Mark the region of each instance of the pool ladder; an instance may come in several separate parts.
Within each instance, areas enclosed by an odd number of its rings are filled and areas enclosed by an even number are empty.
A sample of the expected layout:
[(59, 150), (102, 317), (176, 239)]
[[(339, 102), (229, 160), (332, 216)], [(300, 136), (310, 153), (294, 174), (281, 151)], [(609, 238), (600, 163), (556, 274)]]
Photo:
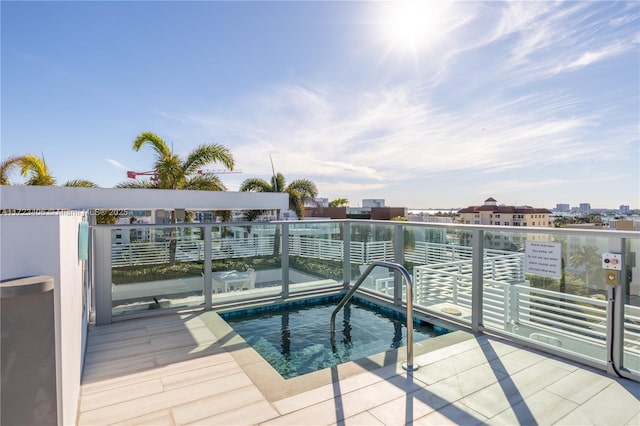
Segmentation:
[(346, 294), (332, 313), (330, 326), (332, 346), (335, 347), (335, 318), (338, 312), (346, 305), (362, 283), (373, 269), (378, 266), (394, 269), (401, 273), (406, 283), (406, 317), (407, 339), (407, 361), (401, 365), (406, 371), (415, 371), (419, 367), (413, 363), (413, 307), (412, 299), (413, 295), (411, 278), (406, 268), (396, 263), (388, 262), (379, 260), (375, 260), (370, 263), (368, 267), (360, 276), (354, 285)]

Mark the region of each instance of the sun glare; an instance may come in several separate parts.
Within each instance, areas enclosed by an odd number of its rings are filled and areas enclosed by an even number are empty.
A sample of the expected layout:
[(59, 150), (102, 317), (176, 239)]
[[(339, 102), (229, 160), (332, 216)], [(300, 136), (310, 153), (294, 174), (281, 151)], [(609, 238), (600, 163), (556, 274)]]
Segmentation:
[(391, 47), (415, 51), (428, 47), (438, 39), (446, 31), (448, 2), (430, 1), (397, 1), (384, 4), (381, 13), (381, 19), (383, 36), (387, 43), (391, 44)]

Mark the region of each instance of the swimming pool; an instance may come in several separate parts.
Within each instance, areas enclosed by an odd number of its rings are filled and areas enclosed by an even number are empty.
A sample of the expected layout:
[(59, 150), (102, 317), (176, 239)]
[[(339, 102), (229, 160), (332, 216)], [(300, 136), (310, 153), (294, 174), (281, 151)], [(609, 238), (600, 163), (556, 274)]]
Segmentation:
[[(221, 315), (231, 327), (286, 379), (298, 376), (400, 347), (406, 344), (406, 321), (401, 315), (389, 310), (376, 309), (374, 304), (354, 297), (336, 317), (335, 345), (332, 345), (329, 323), (331, 314), (342, 296), (307, 302), (303, 305), (286, 306), (279, 309), (260, 312), (253, 310), (228, 313)], [(448, 330), (425, 323), (414, 321), (414, 343), (450, 332)]]

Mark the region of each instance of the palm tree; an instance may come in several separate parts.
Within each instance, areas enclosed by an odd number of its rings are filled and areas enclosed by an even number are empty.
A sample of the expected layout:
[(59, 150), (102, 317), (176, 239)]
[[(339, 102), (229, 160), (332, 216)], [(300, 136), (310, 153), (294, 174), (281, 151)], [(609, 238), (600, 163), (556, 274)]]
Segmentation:
[[(284, 177), (280, 172), (271, 177), (271, 184), (264, 179), (256, 178), (245, 179), (241, 184), (239, 190), (245, 192), (273, 192), (288, 193), (289, 197), (289, 208), (295, 212), (299, 221), (304, 217), (304, 201), (311, 200), (317, 196), (317, 189), (315, 185), (312, 181), (305, 179), (296, 180), (287, 185)], [(278, 255), (280, 251), (280, 227), (276, 225), (276, 232), (274, 238), (274, 256)], [(245, 218), (254, 218), (258, 216), (261, 211), (250, 211), (245, 213)]]
[[(155, 176), (153, 180), (131, 183), (123, 183), (116, 186), (120, 188), (145, 188), (223, 191), (227, 189), (218, 176), (211, 173), (201, 174), (200, 169), (211, 163), (220, 163), (230, 170), (234, 169), (234, 160), (231, 151), (222, 145), (218, 144), (204, 144), (200, 145), (190, 152), (184, 160), (172, 152), (164, 140), (154, 133), (150, 132), (142, 132), (133, 141), (133, 150), (138, 151), (148, 143), (156, 153), (156, 159), (154, 165)], [(177, 241), (173, 230), (169, 242), (169, 255), (171, 264), (175, 264), (176, 247)], [(172, 215), (172, 222), (176, 222), (175, 210)]]
[[(0, 163), (0, 185), (11, 185), (8, 176), (11, 169), (16, 168), (20, 168), (21, 175), (25, 177), (31, 175), (26, 184), (29, 185), (54, 186), (56, 182), (49, 170), (43, 157), (39, 157), (32, 154), (28, 154), (20, 156), (11, 156)], [(74, 179), (66, 182), (63, 186), (68, 187), (88, 187), (97, 188), (98, 185), (90, 181), (81, 179)]]
[(51, 174), (49, 169), (43, 157), (39, 157), (32, 154), (27, 154), (18, 158), (20, 158), (19, 163), (21, 175), (24, 177), (30, 176), (26, 183), (27, 185), (40, 186), (52, 186), (56, 185), (56, 180)]
[(240, 184), (240, 191), (247, 192), (273, 192), (288, 193), (289, 197), (289, 208), (295, 212), (299, 220), (303, 219), (304, 213), (304, 205), (305, 201), (310, 201), (317, 197), (318, 192), (315, 184), (311, 181), (307, 179), (301, 179), (292, 181), (288, 186), (282, 173), (278, 173), (271, 178), (271, 183), (259, 178), (253, 178), (247, 179)]
[(8, 177), (10, 170), (20, 166), (21, 158), (23, 157), (17, 156), (11, 156), (3, 160), (0, 164), (0, 185), (11, 185)]
[[(192, 150), (184, 160), (172, 152), (164, 140), (152, 132), (143, 132), (138, 135), (133, 142), (133, 150), (138, 151), (146, 144), (151, 145), (157, 156), (154, 166), (157, 180), (153, 184), (144, 187), (152, 187), (160, 189), (188, 189), (221, 191), (227, 189), (218, 177), (212, 173), (198, 174), (201, 168), (211, 163), (221, 163), (229, 170), (233, 170), (234, 166), (233, 155), (229, 149), (219, 144), (203, 144)], [(141, 187), (132, 185), (122, 184), (118, 187)]]
[(596, 246), (590, 246), (582, 245), (572, 253), (569, 259), (569, 262), (572, 267), (579, 268), (584, 267), (585, 279), (586, 288), (589, 288), (590, 283), (590, 279), (599, 268), (601, 261), (601, 256)]
[(349, 202), (349, 200), (345, 198), (338, 198), (329, 202), (328, 205), (330, 207), (344, 207), (348, 206)]

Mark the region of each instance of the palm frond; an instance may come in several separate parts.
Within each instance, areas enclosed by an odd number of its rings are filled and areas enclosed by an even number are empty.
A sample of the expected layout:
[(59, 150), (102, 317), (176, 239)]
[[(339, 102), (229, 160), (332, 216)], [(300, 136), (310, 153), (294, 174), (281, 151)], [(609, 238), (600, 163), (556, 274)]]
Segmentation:
[(267, 211), (265, 210), (245, 210), (242, 215), (243, 221), (252, 222), (256, 220), (263, 214)]
[(151, 145), (161, 159), (163, 157), (168, 157), (172, 155), (171, 151), (163, 139), (156, 134), (152, 132), (142, 132), (134, 139), (133, 144), (133, 150), (138, 151), (147, 143)]
[(179, 156), (171, 155), (167, 157), (159, 158), (154, 165), (158, 176), (158, 184), (161, 189), (181, 189), (185, 184), (187, 177), (183, 168)]
[(308, 200), (317, 197), (318, 191), (316, 185), (311, 181), (307, 179), (300, 179), (291, 182), (287, 188), (295, 191), (300, 194), (301, 198), (304, 200)]
[(20, 162), (21, 174), (24, 177), (31, 176), (25, 184), (36, 186), (54, 186), (56, 183), (55, 178), (51, 175), (44, 159), (32, 154), (23, 155)]
[(272, 186), (268, 182), (263, 179), (257, 178), (250, 178), (243, 181), (240, 186), (239, 190), (242, 192), (274, 192)]
[(189, 153), (183, 165), (186, 174), (189, 175), (197, 172), (197, 170), (202, 168), (211, 163), (219, 163), (225, 166), (229, 170), (233, 170), (235, 165), (233, 156), (230, 150), (224, 146), (219, 144), (202, 144)]
[(15, 168), (19, 167), (22, 160), (22, 156), (11, 156), (3, 160), (0, 164), (0, 185), (11, 185), (8, 177), (10, 171)]
[(285, 192), (286, 186), (286, 182), (285, 178), (281, 173), (277, 173), (276, 175), (271, 177), (272, 192)]
[(299, 192), (293, 189), (287, 188), (286, 192), (289, 194), (289, 209), (294, 211), (299, 219), (302, 219), (304, 216), (304, 202), (303, 198)]
[(79, 187), (94, 188), (98, 188), (98, 185), (90, 181), (81, 179), (77, 179), (75, 180), (71, 180), (66, 182), (63, 186), (68, 187)]
[(115, 186), (115, 188), (144, 189), (159, 189), (158, 183), (153, 181), (147, 180), (133, 180), (131, 181), (121, 182)]
[(227, 189), (226, 187), (217, 175), (205, 174), (207, 175), (197, 175), (188, 179), (182, 189), (191, 190), (221, 191), (225, 191)]

